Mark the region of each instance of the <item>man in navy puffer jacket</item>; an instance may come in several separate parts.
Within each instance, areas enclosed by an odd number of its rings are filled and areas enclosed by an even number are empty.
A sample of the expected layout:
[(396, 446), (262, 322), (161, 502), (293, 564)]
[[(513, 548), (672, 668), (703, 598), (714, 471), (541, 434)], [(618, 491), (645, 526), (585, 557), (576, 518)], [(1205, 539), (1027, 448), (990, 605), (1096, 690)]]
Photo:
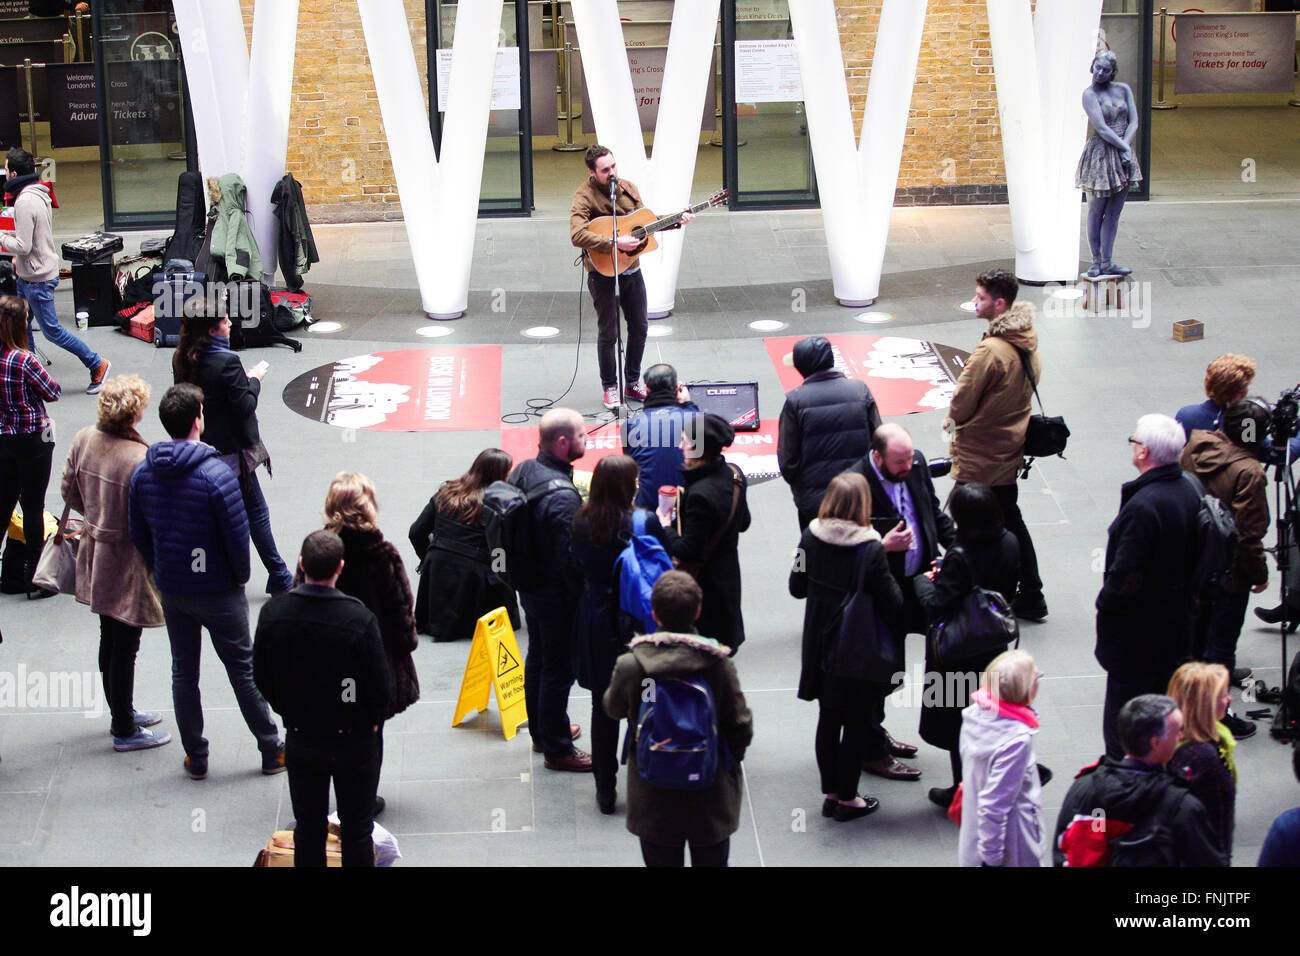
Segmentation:
[(245, 722), (258, 740), (264, 774), (284, 771), (283, 745), (268, 705), (254, 684), (248, 610), (244, 586), (250, 575), (249, 528), (235, 472), (221, 462), (216, 449), (199, 441), (204, 426), (201, 389), (189, 383), (170, 387), (158, 407), (163, 426), (173, 440), (154, 444), (131, 478), (129, 524), (132, 540), (153, 572), (159, 590), (173, 655), (172, 684), (176, 720), (186, 754), (185, 767), (190, 778), (202, 779), (207, 775), (208, 742), (203, 736), (203, 716), (198, 685), (202, 630), (206, 626), (233, 688)]

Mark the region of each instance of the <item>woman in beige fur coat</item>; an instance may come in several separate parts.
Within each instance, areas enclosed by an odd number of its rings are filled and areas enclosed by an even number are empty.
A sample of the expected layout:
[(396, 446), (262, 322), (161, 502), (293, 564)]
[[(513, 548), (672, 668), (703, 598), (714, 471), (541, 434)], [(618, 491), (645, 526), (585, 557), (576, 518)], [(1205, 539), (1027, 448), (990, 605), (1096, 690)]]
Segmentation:
[(133, 705), (134, 666), (143, 627), (160, 627), (165, 622), (153, 577), (128, 535), (128, 507), (130, 483), (135, 468), (144, 458), (149, 446), (137, 430), (150, 396), (150, 387), (137, 375), (115, 377), (105, 384), (98, 398), (98, 423), (76, 434), (62, 476), (62, 495), (67, 506), (85, 516), (85, 526), (77, 553), (77, 601), (90, 607), (100, 618), (99, 666), (111, 715), (115, 751), (130, 751), (160, 746), (170, 741), (170, 734), (146, 729), (162, 720), (160, 714), (135, 712)]

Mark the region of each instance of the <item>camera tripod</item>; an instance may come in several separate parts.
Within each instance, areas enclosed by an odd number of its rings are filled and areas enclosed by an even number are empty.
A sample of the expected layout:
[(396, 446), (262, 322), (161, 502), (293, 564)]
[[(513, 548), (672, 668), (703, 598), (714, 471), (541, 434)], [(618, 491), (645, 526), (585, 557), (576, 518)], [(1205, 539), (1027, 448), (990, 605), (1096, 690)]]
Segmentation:
[(1281, 452), (1280, 460), (1275, 457), (1270, 463), (1274, 470), (1275, 510), (1277, 517), (1277, 542), (1275, 558), (1281, 580), (1281, 606), (1284, 612), (1278, 626), (1281, 640), (1282, 682), (1278, 709), (1269, 732), (1278, 741), (1289, 741), (1300, 737), (1300, 713), (1295, 713), (1291, 707), (1294, 690), (1291, 686), (1288, 655), (1288, 616), (1292, 613), (1290, 580), (1297, 526), (1300, 516), (1297, 510), (1295, 479), (1291, 474), (1288, 436), (1274, 435), (1274, 453)]

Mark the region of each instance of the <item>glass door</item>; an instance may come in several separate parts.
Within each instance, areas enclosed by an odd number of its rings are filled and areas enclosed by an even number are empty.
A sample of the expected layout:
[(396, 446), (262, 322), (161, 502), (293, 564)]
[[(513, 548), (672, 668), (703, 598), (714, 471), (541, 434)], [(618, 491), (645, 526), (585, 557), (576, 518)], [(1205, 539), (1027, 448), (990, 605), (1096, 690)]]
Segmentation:
[(733, 209), (812, 207), (818, 205), (816, 180), (787, 0), (724, 0), (722, 29), (724, 174)]
[[(530, 216), (533, 205), (531, 111), (520, 107), (531, 99), (529, 61), (528, 8), (526, 0), (505, 0), (502, 12), (493, 110), (490, 115), (479, 203), (479, 215), (486, 217)], [(428, 80), (431, 130), (436, 150), (440, 155), (447, 89), (458, 2), (454, 0), (426, 0), (428, 48)]]
[(99, 0), (92, 7), (94, 70), (98, 101), (99, 143), (106, 229), (161, 227), (173, 223), (177, 178), (183, 170), (197, 168), (194, 136), (183, 88), (179, 38), (170, 0)]

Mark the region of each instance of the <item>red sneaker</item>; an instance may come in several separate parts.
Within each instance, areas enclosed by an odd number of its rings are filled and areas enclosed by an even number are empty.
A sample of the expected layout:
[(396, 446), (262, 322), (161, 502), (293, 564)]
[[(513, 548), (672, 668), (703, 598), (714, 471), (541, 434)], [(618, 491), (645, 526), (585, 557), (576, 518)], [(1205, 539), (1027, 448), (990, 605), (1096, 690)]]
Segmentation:
[(640, 382), (634, 382), (627, 385), (624, 391), (624, 397), (630, 399), (643, 402), (648, 395), (648, 392)]
[(604, 388), (603, 393), (603, 403), (606, 408), (610, 410), (617, 410), (621, 404), (618, 395), (618, 390), (616, 385)]

